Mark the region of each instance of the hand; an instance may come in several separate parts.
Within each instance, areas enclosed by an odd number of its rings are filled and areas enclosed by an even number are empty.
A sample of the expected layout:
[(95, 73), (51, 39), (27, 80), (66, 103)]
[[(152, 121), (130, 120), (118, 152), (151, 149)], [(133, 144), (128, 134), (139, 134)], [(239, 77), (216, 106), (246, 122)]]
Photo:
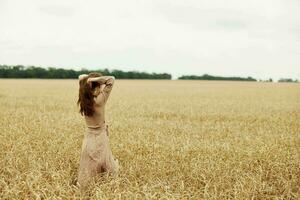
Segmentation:
[(89, 76), (86, 74), (81, 74), (81, 76), (80, 74), (78, 78), (80, 82), (82, 80), (85, 78)]

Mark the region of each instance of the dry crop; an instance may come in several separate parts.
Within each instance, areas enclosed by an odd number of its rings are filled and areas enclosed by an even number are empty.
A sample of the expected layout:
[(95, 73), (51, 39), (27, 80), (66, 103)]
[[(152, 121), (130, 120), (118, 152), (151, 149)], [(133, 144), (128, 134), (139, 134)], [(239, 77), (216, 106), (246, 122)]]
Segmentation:
[(117, 80), (106, 108), (106, 118), (110, 131), (110, 142), (113, 153), (119, 160), (121, 167), (118, 177), (105, 176), (96, 180), (85, 192), (81, 192), (75, 185), (82, 140), (85, 132), (85, 125), (76, 105), (78, 84), (77, 80), (2, 80), (0, 82), (0, 149), (0, 199), (68, 199), (72, 198), (111, 199), (280, 199), (300, 199), (300, 171), (299, 165), (300, 137), (300, 84), (233, 82), (185, 81), (157, 81)]

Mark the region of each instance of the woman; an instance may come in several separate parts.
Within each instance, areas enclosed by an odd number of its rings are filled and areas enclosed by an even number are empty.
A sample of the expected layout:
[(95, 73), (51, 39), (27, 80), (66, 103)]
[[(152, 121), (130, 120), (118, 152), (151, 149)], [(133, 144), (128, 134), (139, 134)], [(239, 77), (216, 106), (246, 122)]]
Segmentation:
[(105, 172), (115, 173), (119, 170), (118, 161), (114, 159), (109, 145), (108, 132), (104, 114), (105, 110), (105, 105), (112, 89), (115, 77), (111, 76), (103, 76), (99, 73), (91, 73), (88, 75), (84, 74), (79, 76), (79, 98), (77, 103), (80, 107), (80, 113), (84, 116), (87, 126), (87, 131), (83, 142), (78, 177), (78, 182), (80, 187), (86, 187), (90, 179), (100, 173)]

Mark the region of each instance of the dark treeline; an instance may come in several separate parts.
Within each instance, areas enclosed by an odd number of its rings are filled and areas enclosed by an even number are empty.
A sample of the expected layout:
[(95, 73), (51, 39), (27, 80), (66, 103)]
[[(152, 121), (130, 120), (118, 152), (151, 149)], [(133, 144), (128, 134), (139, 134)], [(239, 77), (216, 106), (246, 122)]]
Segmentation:
[(185, 80), (221, 80), (238, 81), (257, 81), (257, 80), (251, 77), (244, 78), (242, 77), (226, 77), (214, 76), (206, 74), (205, 74), (201, 76), (189, 75), (179, 77), (178, 79)]
[(87, 74), (91, 72), (99, 72), (105, 75), (110, 75), (114, 76), (118, 79), (170, 79), (173, 77), (169, 74), (165, 73), (150, 73), (134, 71), (127, 71), (127, 72), (119, 70), (110, 70), (106, 69), (102, 70), (89, 70), (85, 69), (77, 70), (70, 69), (54, 68), (52, 67), (46, 68), (31, 66), (26, 67), (21, 65), (12, 66), (4, 65), (0, 65), (0, 78), (34, 78), (57, 79), (73, 79), (77, 78), (81, 74)]
[[(81, 74), (87, 74), (93, 72), (99, 72), (105, 75), (110, 75), (114, 76), (118, 79), (172, 79), (171, 75), (167, 73), (152, 73), (133, 71), (111, 70), (106, 69), (92, 70), (85, 69), (77, 70), (70, 69), (56, 68), (51, 67), (47, 68), (33, 66), (13, 65), (15, 66), (7, 65), (0, 65), (0, 78), (31, 78), (54, 79), (76, 79)], [(228, 77), (214, 76), (206, 74), (201, 76), (193, 75), (185, 75), (177, 78), (183, 80), (216, 80), (239, 81), (258, 81), (254, 78), (250, 77), (245, 78), (243, 77)], [(295, 80), (288, 78), (282, 78), (277, 81), (280, 82), (290, 82), (299, 83), (299, 80), (295, 79)], [(267, 80), (258, 80), (261, 82), (274, 82), (271, 78)]]
[(277, 81), (279, 82), (292, 82), (297, 83), (300, 82), (296, 79), (294, 80), (290, 78), (282, 78)]

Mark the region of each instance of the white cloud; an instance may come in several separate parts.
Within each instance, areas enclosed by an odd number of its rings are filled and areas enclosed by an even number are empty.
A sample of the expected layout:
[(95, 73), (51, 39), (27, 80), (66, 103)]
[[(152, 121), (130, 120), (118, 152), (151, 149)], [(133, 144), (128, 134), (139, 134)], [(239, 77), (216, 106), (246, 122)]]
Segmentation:
[(300, 78), (300, 15), (298, 11), (300, 7), (299, 1), (269, 0), (260, 1), (233, 0), (229, 1), (213, 0), (189, 0), (185, 1), (173, 0), (159, 0), (145, 1), (137, 0), (87, 1), (71, 0), (67, 1), (51, 0), (40, 1), (36, 0), (19, 1), (13, 0), (0, 0), (0, 64), (16, 64), (71, 67), (104, 67), (117, 68), (125, 70), (137, 70), (161, 72), (169, 72), (176, 76), (183, 74), (200, 74), (207, 73), (221, 75), (253, 76), (259, 78), (273, 77), (277, 79), (283, 76), (295, 78)]

